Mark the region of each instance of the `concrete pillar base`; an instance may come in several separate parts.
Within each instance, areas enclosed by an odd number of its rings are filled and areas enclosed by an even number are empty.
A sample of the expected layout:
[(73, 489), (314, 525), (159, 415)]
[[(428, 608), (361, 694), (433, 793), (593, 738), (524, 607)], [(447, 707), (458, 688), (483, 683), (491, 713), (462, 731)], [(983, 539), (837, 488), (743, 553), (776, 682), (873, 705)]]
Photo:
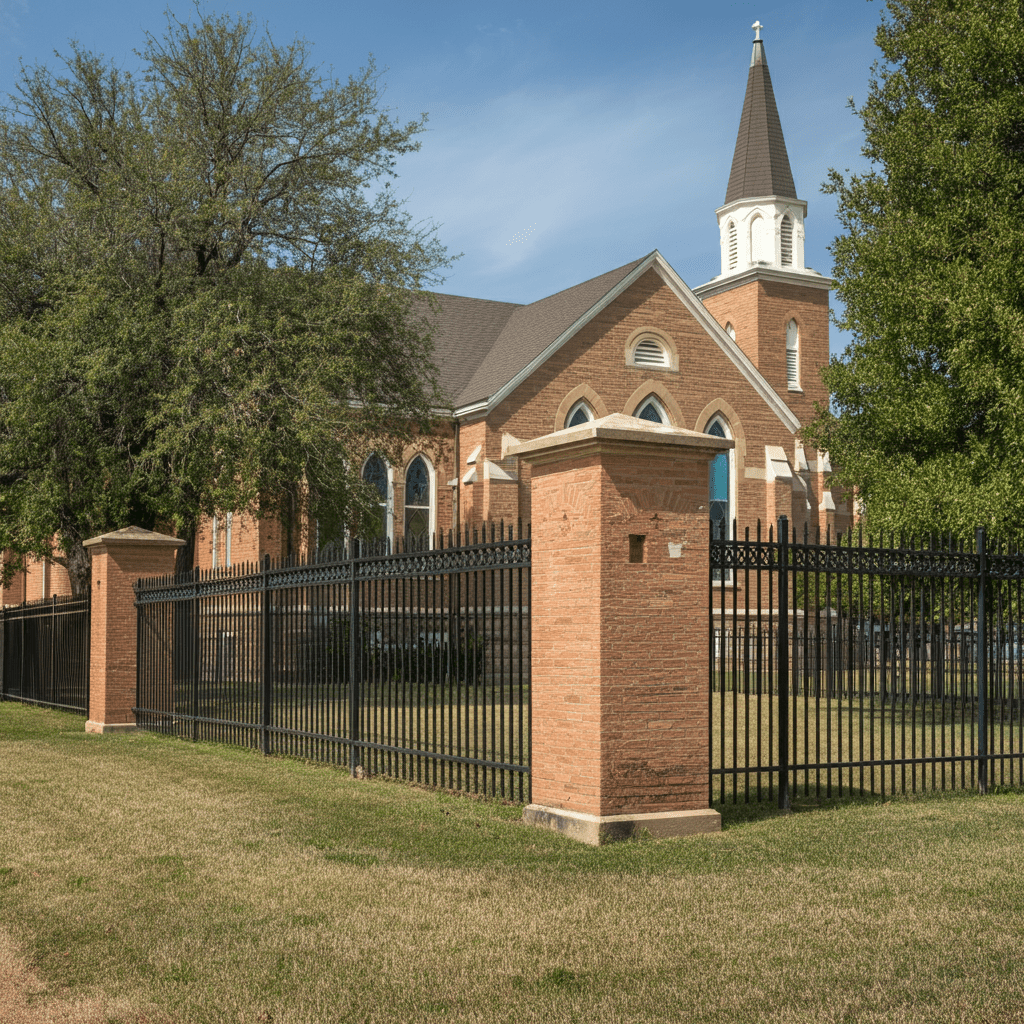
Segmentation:
[(133, 723), (107, 723), (88, 720), (85, 725), (85, 731), (88, 733), (98, 734), (111, 733), (127, 733), (139, 731), (137, 725)]
[(647, 832), (652, 838), (672, 838), (721, 831), (721, 817), (718, 811), (708, 809), (610, 815), (603, 816), (531, 804), (524, 809), (523, 819), (526, 824), (549, 829), (590, 845), (600, 845), (629, 838)]

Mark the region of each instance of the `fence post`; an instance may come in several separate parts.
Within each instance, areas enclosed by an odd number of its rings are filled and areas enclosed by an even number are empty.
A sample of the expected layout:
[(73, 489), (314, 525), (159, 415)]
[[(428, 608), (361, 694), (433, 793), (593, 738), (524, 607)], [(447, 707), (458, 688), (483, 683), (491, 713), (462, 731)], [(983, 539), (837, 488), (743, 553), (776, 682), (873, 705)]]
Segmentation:
[(261, 751), (266, 757), (270, 752), (270, 736), (272, 692), (273, 644), (273, 624), (271, 610), (271, 594), (269, 586), (270, 554), (264, 554), (262, 575), (261, 604), (263, 631), (263, 641), (261, 719)]
[(199, 697), (202, 660), (202, 622), (200, 617), (199, 584), (202, 577), (202, 570), (195, 566), (192, 570), (193, 589), (186, 613), (191, 625), (188, 635), (188, 639), (183, 656), (189, 667), (189, 677), (190, 704), (192, 719), (190, 732), (193, 742), (198, 741), (199, 723)]
[(780, 810), (786, 811), (790, 809), (789, 775), (789, 667), (789, 523), (786, 515), (778, 518), (779, 554), (779, 626), (777, 649), (778, 664), (777, 673), (779, 692), (779, 740), (778, 805)]
[(90, 654), (89, 717), (84, 729), (90, 733), (134, 730), (138, 679), (138, 621), (133, 584), (139, 578), (166, 575), (172, 572), (176, 549), (184, 545), (182, 540), (137, 527), (129, 527), (86, 540), (83, 545), (91, 556), (92, 590), (90, 617)]
[(987, 727), (986, 704), (988, 643), (987, 642), (987, 613), (985, 596), (986, 586), (986, 536), (984, 527), (977, 527), (976, 532), (976, 549), (978, 557), (978, 605), (976, 654), (978, 695), (977, 709), (979, 792), (983, 794), (987, 791)]
[(56, 594), (52, 594), (50, 599), (49, 630), (49, 643), (47, 671), (47, 692), (49, 700), (59, 703), (56, 693), (56, 677), (54, 665), (54, 640), (56, 628)]
[(349, 617), (349, 658), (348, 673), (349, 677), (348, 694), (349, 720), (349, 770), (354, 776), (361, 761), (359, 750), (356, 745), (360, 738), (360, 697), (361, 649), (359, 619), (359, 585), (357, 569), (360, 546), (359, 539), (352, 539), (350, 546)]
[(709, 598), (708, 472), (711, 459), (734, 446), (729, 440), (615, 414), (514, 446), (507, 451), (531, 464), (532, 549), (531, 698), (531, 803), (524, 809), (524, 820), (594, 845), (645, 831), (660, 837), (719, 830), (721, 818), (709, 805), (707, 606)]

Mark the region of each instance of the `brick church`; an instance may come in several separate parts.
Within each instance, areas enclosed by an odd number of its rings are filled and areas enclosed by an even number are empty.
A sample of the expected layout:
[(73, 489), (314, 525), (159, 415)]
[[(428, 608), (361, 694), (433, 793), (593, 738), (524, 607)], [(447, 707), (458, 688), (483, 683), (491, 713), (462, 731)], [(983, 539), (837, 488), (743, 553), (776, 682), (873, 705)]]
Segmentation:
[[(690, 288), (657, 251), (567, 289), (526, 305), (442, 294), (436, 295), (435, 350), (441, 385), (452, 406), (441, 440), (406, 450), (400, 466), (371, 455), (361, 472), (380, 494), (379, 532), (393, 540), (410, 536), (422, 544), (455, 526), (531, 519), (529, 469), (507, 453), (514, 444), (616, 413), (734, 439), (733, 451), (717, 456), (709, 475), (709, 516), (723, 529), (752, 527), (786, 513), (795, 528), (847, 528), (851, 514), (838, 493), (830, 491), (828, 457), (803, 445), (798, 433), (828, 397), (819, 375), (829, 356), (829, 279), (804, 266), (805, 201), (798, 199), (758, 24), (724, 205), (717, 210), (722, 272), (705, 284)], [(274, 521), (222, 516), (203, 524), (196, 542), (196, 564), (202, 568), (220, 567), (269, 555), (306, 555), (317, 543), (315, 523), (289, 529)], [(59, 567), (37, 562), (0, 594), (3, 604), (68, 592), (66, 575)]]
[(830, 491), (828, 457), (802, 445), (798, 433), (828, 397), (819, 375), (829, 356), (829, 280), (804, 265), (804, 224), (808, 205), (797, 196), (758, 24), (752, 51), (734, 156), (723, 205), (717, 210), (722, 272), (707, 283), (691, 289), (657, 251), (573, 287), (526, 305), (440, 294), (434, 342), (441, 381), (453, 408), (451, 439), (442, 453), (409, 448), (400, 467), (371, 456), (363, 477), (376, 484), (381, 500), (381, 528), (391, 539), (409, 535), (425, 538), (460, 524), (531, 519), (528, 468), (507, 451), (517, 443), (615, 413), (734, 439), (734, 452), (717, 457), (709, 478), (709, 513), (723, 528), (735, 521), (739, 530), (787, 514), (797, 530), (848, 526), (850, 515), (839, 494)]

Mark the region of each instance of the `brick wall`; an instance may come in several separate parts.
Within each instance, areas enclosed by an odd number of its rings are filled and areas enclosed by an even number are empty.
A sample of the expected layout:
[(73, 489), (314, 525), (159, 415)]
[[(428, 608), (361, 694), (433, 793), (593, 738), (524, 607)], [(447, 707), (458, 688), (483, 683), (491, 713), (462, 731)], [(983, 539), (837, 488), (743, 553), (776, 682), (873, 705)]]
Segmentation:
[[(534, 804), (599, 816), (692, 810), (707, 808), (707, 525), (705, 511), (708, 452), (607, 450), (533, 467), (532, 691), (533, 695), (532, 791)], [(642, 561), (632, 561), (631, 536), (644, 538)]]

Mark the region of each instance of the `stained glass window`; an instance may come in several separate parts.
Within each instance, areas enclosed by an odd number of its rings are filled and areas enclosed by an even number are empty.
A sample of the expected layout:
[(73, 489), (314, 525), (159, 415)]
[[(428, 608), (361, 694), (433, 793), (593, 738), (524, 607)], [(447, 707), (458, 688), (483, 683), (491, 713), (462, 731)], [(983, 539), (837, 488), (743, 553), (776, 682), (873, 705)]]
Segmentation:
[(422, 456), (417, 456), (410, 464), (406, 472), (405, 501), (405, 529), (406, 543), (411, 547), (421, 548), (429, 545), (430, 521), (430, 477), (426, 462)]
[(661, 405), (652, 396), (644, 402), (634, 414), (638, 418), (657, 423), (664, 423), (668, 420)]
[(580, 401), (575, 404), (570, 411), (566, 419), (565, 427), (573, 427), (585, 424), (594, 418), (589, 407), (585, 401)]
[(373, 527), (370, 539), (381, 539), (387, 535), (388, 472), (386, 465), (379, 455), (374, 453), (367, 460), (362, 473), (362, 479), (373, 486), (377, 491), (380, 501), (373, 520)]

